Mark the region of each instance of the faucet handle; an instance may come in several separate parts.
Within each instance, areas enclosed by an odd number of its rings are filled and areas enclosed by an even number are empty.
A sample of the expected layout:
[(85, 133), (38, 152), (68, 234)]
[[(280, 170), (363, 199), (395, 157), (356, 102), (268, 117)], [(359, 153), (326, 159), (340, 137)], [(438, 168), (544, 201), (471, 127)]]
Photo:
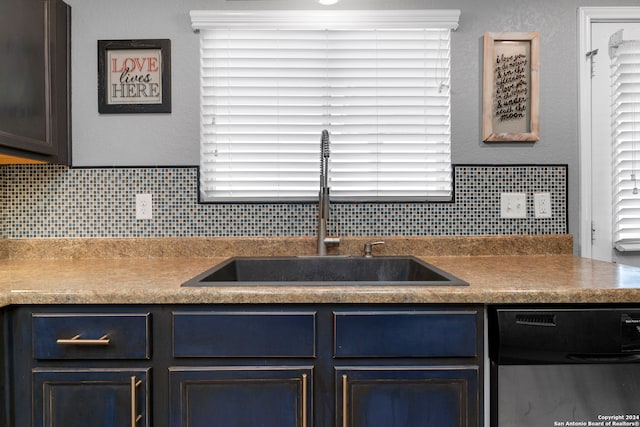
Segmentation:
[(340, 244), (341, 238), (339, 237), (325, 237), (324, 240), (323, 239), (325, 245), (330, 246), (337, 246)]
[(372, 252), (372, 248), (373, 246), (382, 245), (386, 242), (383, 241), (378, 241), (374, 242), (369, 242), (364, 245), (364, 257), (368, 258), (373, 257)]

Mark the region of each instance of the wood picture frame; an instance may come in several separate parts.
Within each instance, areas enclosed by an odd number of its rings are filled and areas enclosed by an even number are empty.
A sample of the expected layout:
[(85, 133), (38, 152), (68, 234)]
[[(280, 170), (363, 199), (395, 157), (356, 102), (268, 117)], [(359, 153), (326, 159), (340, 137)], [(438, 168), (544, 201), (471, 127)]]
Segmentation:
[(143, 39), (141, 40), (98, 40), (98, 113), (171, 113), (171, 44), (169, 39)]
[(538, 32), (486, 32), (484, 36), (483, 103), (483, 142), (534, 142), (539, 140), (539, 86), (540, 36)]

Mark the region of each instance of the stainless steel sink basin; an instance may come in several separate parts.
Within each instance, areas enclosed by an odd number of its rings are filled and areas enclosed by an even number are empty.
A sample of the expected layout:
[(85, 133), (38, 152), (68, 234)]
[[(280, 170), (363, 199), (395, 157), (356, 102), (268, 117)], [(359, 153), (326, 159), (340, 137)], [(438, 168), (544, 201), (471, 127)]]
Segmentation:
[(361, 257), (305, 256), (301, 257), (236, 257), (219, 264), (186, 282), (181, 286), (255, 286), (259, 285), (306, 286), (337, 285), (422, 286), (465, 286), (467, 283), (429, 264), (411, 256), (365, 258)]

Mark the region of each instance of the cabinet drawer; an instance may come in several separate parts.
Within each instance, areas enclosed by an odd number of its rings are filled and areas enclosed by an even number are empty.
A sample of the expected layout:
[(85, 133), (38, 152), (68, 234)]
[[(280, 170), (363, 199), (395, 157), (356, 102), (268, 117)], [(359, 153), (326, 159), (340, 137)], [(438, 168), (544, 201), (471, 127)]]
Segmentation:
[(150, 340), (149, 336), (150, 318), (149, 313), (132, 314), (44, 314), (37, 313), (32, 316), (33, 357), (37, 359), (150, 359)]
[(315, 313), (285, 312), (272, 313), (268, 312), (175, 312), (173, 316), (173, 357), (315, 357)]
[(335, 357), (474, 357), (477, 353), (477, 311), (457, 311), (453, 312), (435, 311), (423, 312), (334, 312), (335, 332), (334, 353)]

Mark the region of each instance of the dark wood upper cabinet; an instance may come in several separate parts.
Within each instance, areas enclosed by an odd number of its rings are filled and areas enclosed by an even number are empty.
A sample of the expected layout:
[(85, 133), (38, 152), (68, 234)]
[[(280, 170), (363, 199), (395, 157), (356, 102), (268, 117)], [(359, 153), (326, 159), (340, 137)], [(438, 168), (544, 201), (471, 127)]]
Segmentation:
[(70, 7), (61, 0), (1, 0), (0, 5), (0, 90), (0, 163), (47, 162), (69, 164), (71, 136), (70, 115)]

